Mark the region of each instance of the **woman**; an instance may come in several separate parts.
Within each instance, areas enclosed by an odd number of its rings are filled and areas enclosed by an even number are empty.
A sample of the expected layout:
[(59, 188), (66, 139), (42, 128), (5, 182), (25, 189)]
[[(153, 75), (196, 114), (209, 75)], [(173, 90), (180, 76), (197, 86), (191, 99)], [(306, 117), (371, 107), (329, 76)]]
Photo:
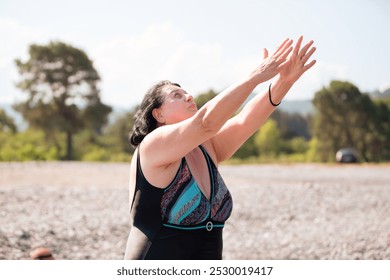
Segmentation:
[[(192, 97), (177, 84), (166, 81), (160, 82), (149, 90), (141, 104), (140, 108), (135, 117), (135, 123), (129, 139), (136, 148), (131, 164), (130, 185), (131, 221), (132, 223), (124, 259), (222, 259), (222, 229), (232, 210), (232, 198), (217, 169), (218, 163), (230, 158), (245, 141), (259, 129), (299, 77), (315, 64), (314, 60), (307, 63), (315, 50), (312, 40), (301, 48), (302, 36), (293, 48), (291, 39), (286, 39), (270, 58), (265, 48), (263, 62), (248, 77), (228, 88), (198, 110)], [(240, 107), (257, 85), (276, 76), (278, 77), (265, 93), (258, 95), (249, 102), (238, 115), (231, 117)]]

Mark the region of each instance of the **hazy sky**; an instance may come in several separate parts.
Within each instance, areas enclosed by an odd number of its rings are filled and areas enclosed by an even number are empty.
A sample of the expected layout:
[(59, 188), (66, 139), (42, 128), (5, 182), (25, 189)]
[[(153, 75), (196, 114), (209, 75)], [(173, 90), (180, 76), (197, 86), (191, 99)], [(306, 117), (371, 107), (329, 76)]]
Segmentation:
[[(286, 99), (311, 99), (314, 93), (333, 79), (347, 80), (358, 86), (363, 92), (390, 87), (390, 0), (295, 0), (223, 0), (199, 0), (195, 1), (175, 0), (148, 0), (136, 1), (104, 0), (68, 0), (64, 1), (46, 0), (0, 0), (0, 103), (12, 103), (23, 95), (14, 86), (18, 76), (14, 62), (15, 58), (27, 59), (28, 46), (32, 43), (45, 44), (52, 40), (59, 40), (84, 50), (92, 60), (102, 79), (100, 86), (103, 101), (111, 105), (131, 108), (140, 102), (147, 89), (154, 83), (165, 78), (179, 83), (189, 92), (196, 95), (211, 88), (220, 91), (252, 71), (261, 61), (264, 46), (271, 52), (285, 37), (296, 38), (302, 34), (307, 39), (315, 40), (317, 65), (296, 84)], [(267, 83), (258, 87), (256, 92), (266, 88)]]

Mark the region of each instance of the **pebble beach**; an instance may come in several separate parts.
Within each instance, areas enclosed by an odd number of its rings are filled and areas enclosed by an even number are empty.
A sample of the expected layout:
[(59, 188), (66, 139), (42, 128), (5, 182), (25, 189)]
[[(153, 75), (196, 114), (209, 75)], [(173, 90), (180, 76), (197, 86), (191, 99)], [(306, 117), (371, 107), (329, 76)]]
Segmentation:
[[(233, 196), (234, 203), (233, 212), (224, 229), (224, 259), (279, 259), (283, 260), (298, 259), (308, 260), (321, 259), (344, 260), (362, 259), (367, 260), (390, 259), (390, 165), (354, 164), (350, 165), (300, 164), (265, 164), (261, 165), (221, 165), (219, 169)], [(128, 196), (129, 163), (35, 162), (16, 163), (0, 163), (0, 259), (15, 260), (30, 259), (30, 252), (39, 246), (49, 248), (56, 259), (77, 260), (114, 260), (123, 258), (129, 227)]]

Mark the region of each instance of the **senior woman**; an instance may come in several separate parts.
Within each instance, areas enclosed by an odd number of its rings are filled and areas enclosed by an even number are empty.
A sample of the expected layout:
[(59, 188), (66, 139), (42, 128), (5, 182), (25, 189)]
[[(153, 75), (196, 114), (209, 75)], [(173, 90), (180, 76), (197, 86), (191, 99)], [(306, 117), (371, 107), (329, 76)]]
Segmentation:
[[(145, 96), (135, 117), (134, 127), (130, 135), (130, 142), (136, 148), (130, 165), (130, 200), (131, 226), (124, 259), (222, 259), (222, 232), (225, 221), (229, 218), (232, 210), (232, 198), (217, 168), (219, 163), (230, 158), (249, 137), (254, 134), (267, 119), (300, 76), (315, 64), (315, 60), (308, 62), (315, 50), (312, 40), (301, 47), (303, 38), (301, 36), (293, 48), (293, 41), (287, 38), (270, 57), (264, 48), (264, 58), (260, 65), (245, 78), (223, 91), (198, 110), (192, 96), (177, 84), (166, 81), (159, 82), (150, 89)], [(275, 80), (263, 94), (259, 94), (246, 104), (239, 114), (232, 117), (255, 88), (260, 84), (276, 76)]]

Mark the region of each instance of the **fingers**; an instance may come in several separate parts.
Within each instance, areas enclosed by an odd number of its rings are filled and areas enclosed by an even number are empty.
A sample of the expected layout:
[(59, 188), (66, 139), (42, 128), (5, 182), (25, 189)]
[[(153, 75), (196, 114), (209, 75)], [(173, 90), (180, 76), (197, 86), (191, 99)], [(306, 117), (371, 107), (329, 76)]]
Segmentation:
[(275, 52), (269, 57), (268, 50), (264, 48), (263, 51), (264, 62), (260, 68), (263, 72), (268, 74), (268, 76), (273, 76), (278, 73), (283, 77), (288, 79), (295, 80), (299, 78), (303, 73), (315, 65), (316, 61), (314, 59), (308, 63), (309, 60), (316, 50), (316, 48), (312, 46), (315, 41), (311, 40), (302, 47), (303, 37), (304, 36), (300, 36), (297, 41), (293, 47), (293, 40), (289, 39), (285, 39), (279, 46)]
[(311, 40), (305, 45), (300, 50), (303, 39), (303, 36), (300, 36), (294, 48), (293, 52), (296, 56), (296, 58), (301, 60), (301, 65), (304, 66), (304, 71), (308, 70), (309, 69), (314, 65), (316, 61), (311, 62), (307, 65), (305, 65), (310, 58), (316, 50), (316, 48), (315, 47), (309, 48), (313, 45), (314, 41), (312, 40)]
[(293, 49), (294, 48), (290, 46), (289, 48), (284, 51), (284, 53), (282, 53), (279, 59), (279, 61), (283, 61), (286, 60), (287, 57)]
[(291, 60), (287, 60), (283, 62), (284, 63), (279, 64), (278, 68), (279, 70), (285, 68), (283, 67), (288, 67), (288, 65), (292, 63)]
[[(284, 48), (283, 50), (290, 54), (288, 58), (287, 57), (285, 61), (281, 60), (278, 67), (280, 77), (288, 81), (296, 82), (301, 76), (305, 72), (311, 68), (316, 64), (316, 60), (312, 60), (309, 62), (310, 59), (316, 50), (316, 49), (313, 45), (313, 39), (307, 43), (302, 47), (303, 37), (304, 36), (300, 36), (297, 41), (293, 48), (291, 47)], [(282, 56), (276, 58), (279, 60)], [(281, 54), (283, 49), (280, 49)]]
[(305, 45), (299, 53), (298, 56), (301, 57), (301, 65), (303, 65), (303, 72), (305, 72), (315, 65), (316, 61), (317, 60), (312, 60), (310, 63), (306, 64), (307, 62), (316, 50), (316, 47), (312, 47), (311, 49), (310, 47), (314, 42), (315, 41), (311, 40)]
[(306, 63), (312, 55), (316, 50), (316, 48), (314, 47), (310, 49), (308, 53), (305, 54), (302, 58), (301, 62), (304, 66)]
[(263, 59), (266, 59), (268, 56), (268, 51), (265, 47), (263, 50)]
[(311, 68), (311, 67), (315, 65), (316, 61), (317, 60), (314, 60), (312, 61), (308, 64), (303, 67), (303, 72), (305, 72)]
[(293, 41), (291, 39), (287, 38), (288, 39), (285, 39), (282, 43), (277, 49), (275, 52), (275, 54), (279, 54), (277, 53), (281, 51), (282, 52), (283, 52), (282, 50), (291, 45)]
[(300, 50), (298, 55), (300, 58), (304, 57), (307, 51), (314, 42), (312, 39), (311, 41), (310, 41)]
[(286, 39), (279, 47), (273, 56), (275, 59), (276, 63), (280, 64), (278, 66), (279, 70), (282, 66), (283, 63), (285, 65), (286, 60), (288, 56), (293, 49), (292, 46), (293, 40), (289, 39)]
[[(284, 59), (286, 58), (289, 53), (290, 53), (292, 49), (291, 46), (293, 42), (294, 41), (290, 39), (286, 39), (279, 47), (275, 53), (274, 54), (277, 58), (280, 57), (284, 57)], [(287, 52), (287, 55), (286, 54)]]
[(300, 36), (297, 41), (296, 45), (295, 45), (293, 53), (297, 55), (298, 55), (299, 49), (300, 51), (301, 44), (303, 40), (303, 36)]

